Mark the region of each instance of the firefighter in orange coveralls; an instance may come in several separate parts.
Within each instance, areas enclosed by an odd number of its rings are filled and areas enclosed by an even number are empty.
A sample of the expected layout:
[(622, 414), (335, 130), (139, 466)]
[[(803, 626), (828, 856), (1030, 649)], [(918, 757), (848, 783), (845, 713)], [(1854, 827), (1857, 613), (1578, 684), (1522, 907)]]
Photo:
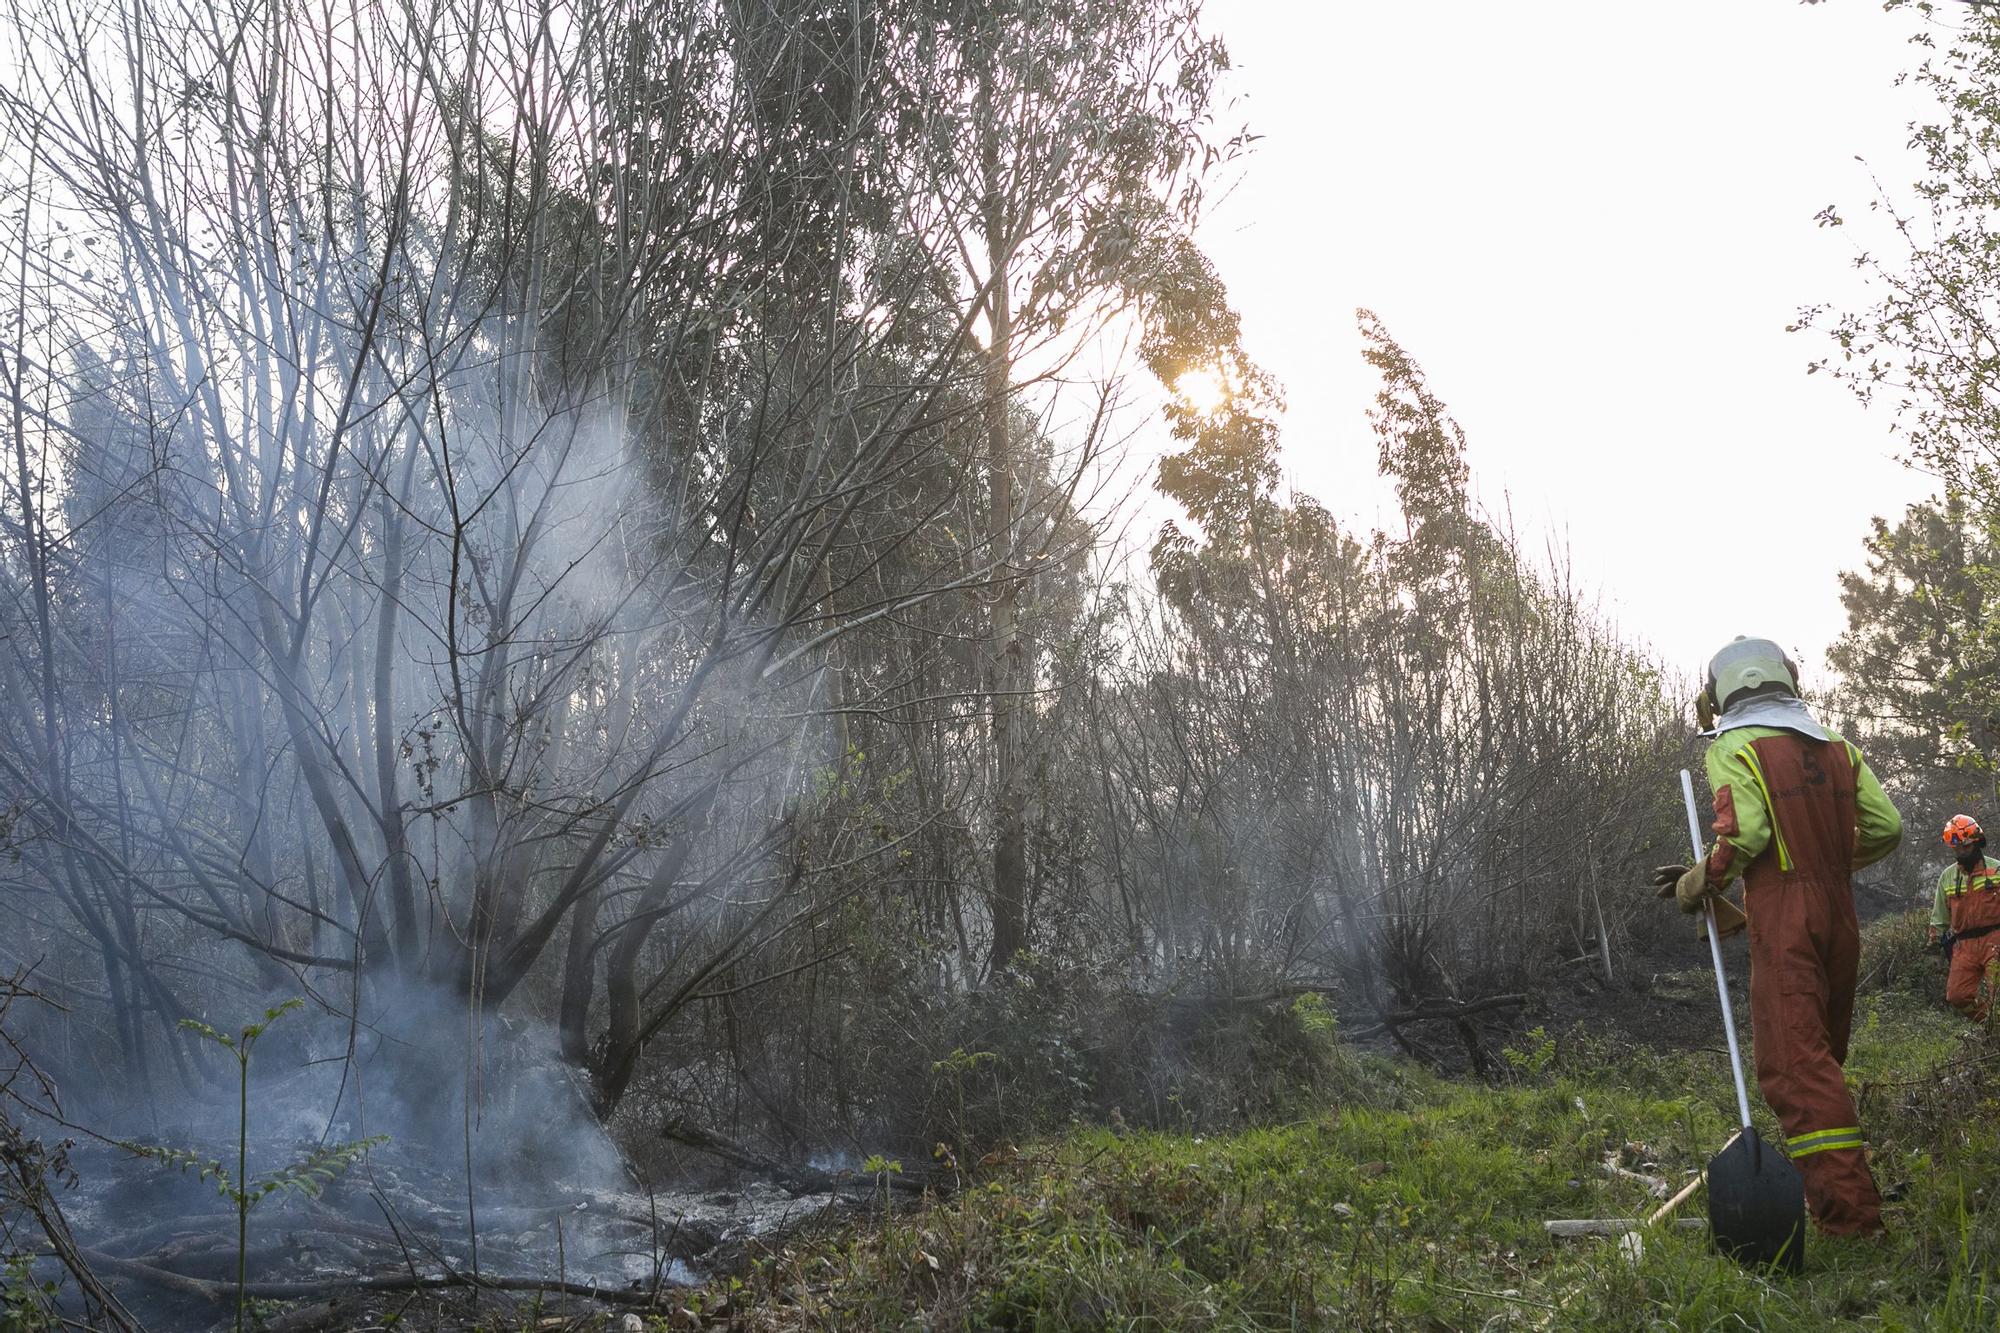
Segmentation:
[(1797, 695), (1797, 673), (1779, 646), (1767, 640), (1739, 638), (1714, 655), (1696, 711), (1705, 735), (1714, 738), (1704, 760), (1714, 797), (1716, 843), (1701, 864), (1661, 868), (1655, 882), (1691, 914), (1743, 874), (1751, 960), (1750, 993), (1756, 1071), (1761, 1092), (1784, 1126), (1789, 1154), (1802, 1175), (1811, 1213), (1823, 1232), (1838, 1235), (1879, 1234), (1881, 1198), (1867, 1163), (1858, 1118), (1842, 1069), (1849, 1042), (1859, 949), (1850, 873), (1887, 855), (1901, 840), (1901, 818), (1856, 747), (1820, 725)]
[(1984, 856), (1985, 839), (1978, 823), (1964, 814), (1954, 816), (1943, 829), (1943, 841), (1952, 849), (1956, 862), (1942, 873), (1936, 891), (1929, 938), (1936, 943), (1941, 929), (1948, 927), (1952, 941), (1946, 991), (1946, 1001), (1978, 1023), (1986, 1019), (1992, 996), (1980, 994), (1988, 966), (2000, 957), (2000, 864)]

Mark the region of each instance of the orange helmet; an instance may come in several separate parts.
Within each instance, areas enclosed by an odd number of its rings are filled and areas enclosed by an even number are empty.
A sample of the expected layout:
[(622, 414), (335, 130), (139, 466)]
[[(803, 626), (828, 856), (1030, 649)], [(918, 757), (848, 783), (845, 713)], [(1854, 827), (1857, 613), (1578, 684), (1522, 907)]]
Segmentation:
[(1956, 850), (1970, 846), (1973, 842), (1983, 840), (1983, 833), (1977, 822), (1967, 815), (1960, 814), (1952, 817), (1944, 827), (1942, 834), (1943, 841), (1950, 847)]

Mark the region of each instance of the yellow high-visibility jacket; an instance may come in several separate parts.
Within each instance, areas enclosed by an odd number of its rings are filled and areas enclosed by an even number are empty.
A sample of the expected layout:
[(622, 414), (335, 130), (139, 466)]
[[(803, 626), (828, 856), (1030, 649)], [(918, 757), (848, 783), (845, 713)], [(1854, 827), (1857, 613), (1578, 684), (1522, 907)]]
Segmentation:
[[(1751, 744), (1762, 738), (1785, 734), (1781, 728), (1743, 725), (1717, 734), (1705, 755), (1705, 767), (1714, 796), (1718, 837), (1705, 865), (1709, 882), (1724, 887), (1766, 849), (1775, 849), (1780, 867), (1789, 870), (1792, 859), (1772, 813), (1771, 800)], [(1859, 869), (1882, 859), (1900, 845), (1902, 818), (1857, 748), (1829, 729), (1829, 739), (1846, 747), (1856, 781), (1856, 820), (1853, 868)]]
[(1971, 871), (1964, 870), (1955, 861), (1942, 872), (1936, 890), (1930, 924), (1941, 929), (1948, 927), (1955, 931), (1979, 928), (2000, 920), (2000, 864), (1989, 857), (1982, 857), (1981, 864)]

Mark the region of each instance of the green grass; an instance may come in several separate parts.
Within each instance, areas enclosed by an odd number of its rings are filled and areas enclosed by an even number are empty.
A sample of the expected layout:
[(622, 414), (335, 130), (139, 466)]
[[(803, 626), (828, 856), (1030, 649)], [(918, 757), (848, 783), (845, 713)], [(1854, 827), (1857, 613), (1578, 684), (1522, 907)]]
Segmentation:
[[(728, 1301), (740, 1324), (765, 1329), (1666, 1329), (1992, 1329), (2000, 1313), (2000, 1044), (1961, 1039), (1965, 1024), (1936, 1002), (1940, 973), (1904, 957), (1862, 1001), (1850, 1066), (1881, 1183), (1907, 1189), (1888, 1209), (1888, 1242), (1840, 1242), (1813, 1235), (1802, 1278), (1761, 1278), (1711, 1254), (1701, 1233), (1650, 1232), (1636, 1262), (1611, 1241), (1549, 1241), (1544, 1219), (1640, 1215), (1654, 1204), (1641, 1185), (1602, 1170), (1607, 1153), (1679, 1182), (1723, 1143), (1734, 1119), (1726, 1060), (1714, 1052), (1625, 1048), (1580, 1030), (1512, 1054), (1516, 1083), (1499, 1087), (1443, 1080), (1391, 1061), (1349, 1061), (1348, 1095), (1293, 1122), (1215, 1138), (1086, 1130), (988, 1163), (959, 1195), (765, 1257)], [(1871, 932), (1865, 965), (1912, 949), (1900, 922)], [(1777, 1132), (1758, 1102), (1760, 1131)], [(1699, 1195), (1683, 1215), (1706, 1214)]]

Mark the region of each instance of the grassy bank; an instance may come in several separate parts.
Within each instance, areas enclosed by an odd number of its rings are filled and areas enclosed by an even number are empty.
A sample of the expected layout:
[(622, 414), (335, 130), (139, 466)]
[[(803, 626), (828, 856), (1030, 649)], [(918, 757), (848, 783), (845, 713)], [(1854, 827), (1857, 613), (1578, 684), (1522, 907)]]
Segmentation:
[[(1761, 1279), (1711, 1255), (1701, 1233), (1649, 1233), (1636, 1259), (1611, 1241), (1551, 1242), (1542, 1231), (1545, 1218), (1639, 1215), (1653, 1205), (1645, 1184), (1608, 1167), (1681, 1184), (1728, 1136), (1733, 1106), (1726, 1060), (1703, 1029), (1690, 1029), (1692, 1048), (1661, 1051), (1593, 1034), (1588, 1024), (1554, 1036), (1530, 1032), (1506, 1052), (1512, 1079), (1502, 1087), (1443, 1080), (1390, 1060), (1344, 1056), (1337, 1094), (1285, 1124), (1210, 1138), (1091, 1129), (988, 1158), (957, 1196), (925, 1208), (898, 1201), (867, 1225), (765, 1257), (740, 1287), (701, 1293), (709, 1321), (762, 1329), (1588, 1328), (1981, 1329), (2000, 1323), (2000, 1074), (2000, 1050), (1938, 1004), (1939, 969), (1921, 955), (1913, 922), (1870, 929), (1850, 1075), (1861, 1097), (1879, 1181), (1902, 1195), (1888, 1207), (1892, 1238), (1880, 1243), (1813, 1240), (1802, 1279)], [(1655, 1003), (1695, 1008), (1706, 972), (1661, 977)], [(1760, 1103), (1760, 1130), (1777, 1135)], [(1699, 1195), (1685, 1214), (1705, 1215)]]

